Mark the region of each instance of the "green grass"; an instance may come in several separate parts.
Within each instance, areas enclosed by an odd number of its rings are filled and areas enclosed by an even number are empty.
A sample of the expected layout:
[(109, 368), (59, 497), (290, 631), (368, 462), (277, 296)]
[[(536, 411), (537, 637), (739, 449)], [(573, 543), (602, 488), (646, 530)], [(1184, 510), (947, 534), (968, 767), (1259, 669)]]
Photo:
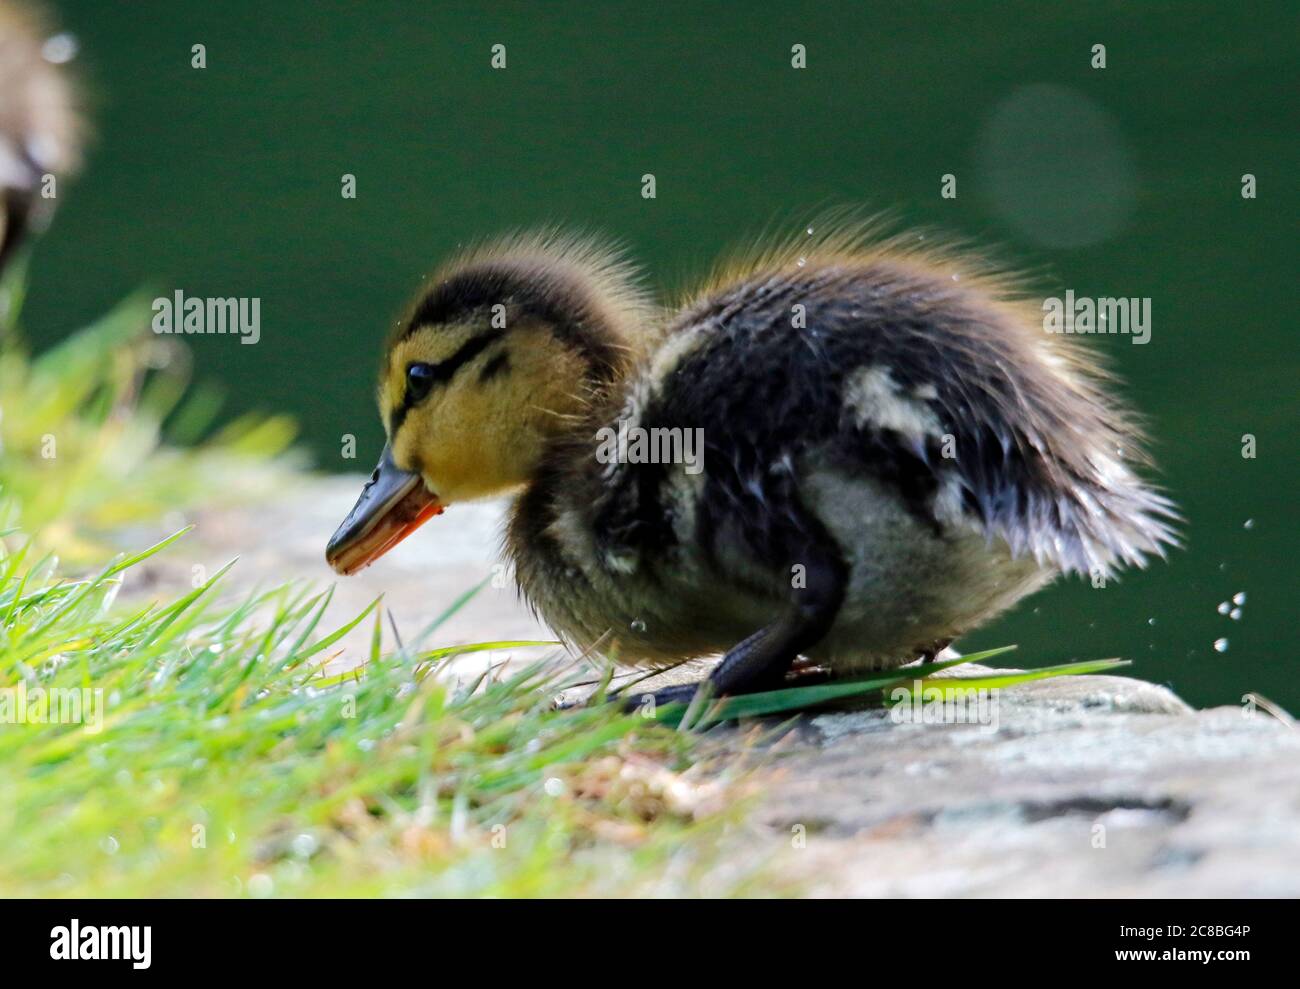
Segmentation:
[[(543, 650), (553, 643), (494, 642), (468, 647), (423, 647), (463, 597), (405, 647), (384, 651), (380, 608), (373, 605), (341, 628), (318, 632), (331, 593), (286, 585), (223, 605), (215, 596), (229, 568), (174, 601), (120, 613), (110, 606), (123, 577), (177, 536), (79, 581), (59, 581), (44, 561), (28, 566), (29, 544), (0, 558), (0, 686), (26, 690), (28, 715), (38, 691), (93, 691), (79, 723), (1, 724), (0, 891), (9, 896), (436, 895), (478, 896), (736, 894), (772, 890), (760, 863), (724, 864), (719, 847), (725, 828), (743, 812), (744, 780), (702, 763), (699, 734), (680, 731), (682, 706), (663, 706), (652, 720), (607, 704), (557, 712), (550, 701), (578, 675), (545, 658), (456, 682), (446, 671), (465, 652)], [(727, 718), (783, 712), (912, 683), (955, 664), (939, 663), (868, 681), (729, 699), (698, 718), (697, 729)], [(323, 663), (342, 636), (366, 620), (373, 625), (365, 666), (347, 674), (326, 675)], [(1061, 668), (962, 681), (962, 685), (996, 686), (1073, 670)]]
[(668, 705), (655, 713), (656, 719), (666, 724), (698, 730), (724, 722), (832, 706), (849, 702), (860, 705), (886, 702), (899, 688), (907, 692), (935, 690), (945, 693), (961, 690), (997, 690), (1039, 680), (1073, 675), (1105, 673), (1129, 665), (1127, 661), (1112, 659), (1076, 662), (1028, 670), (1015, 670), (955, 678), (944, 678), (936, 675), (963, 665), (982, 662), (1014, 650), (1016, 646), (1004, 646), (943, 661), (917, 664), (871, 677), (729, 697), (713, 702), (701, 691), (690, 705)]
[[(468, 592), (411, 641), (386, 647), (379, 602), (338, 629), (322, 624), (331, 593), (289, 583), (235, 597), (227, 587), (232, 563), (174, 600), (120, 606), (114, 597), (133, 571), (185, 533), (104, 565), (129, 527), (237, 494), (251, 500), (294, 481), (287, 422), (251, 418), (206, 437), (213, 403), (186, 395), (185, 356), (147, 334), (143, 300), (132, 300), (38, 359), (28, 356), (17, 329), (21, 282), (11, 278), (0, 291), (0, 789), (0, 896), (462, 895), (471, 896), (772, 894), (793, 889), (756, 855), (737, 857), (727, 839), (757, 781), (733, 762), (716, 761), (706, 733), (725, 721), (887, 696), (956, 664), (939, 663), (849, 684), (832, 684), (660, 708), (651, 718), (606, 704), (555, 712), (550, 701), (579, 676), (549, 643), (500, 642), (438, 647), (438, 625), (466, 601)], [(326, 672), (345, 635), (365, 622), (372, 631), (363, 665), (347, 673)], [(999, 687), (1035, 678), (1111, 668), (1104, 662), (962, 680), (961, 686)], [(41, 695), (89, 702), (82, 711), (20, 724)], [(489, 651), (515, 660), (478, 674), (456, 677), (470, 653)]]
[(158, 336), (148, 330), (150, 307), (143, 295), (128, 299), (107, 315), (36, 357), (30, 355), (20, 325), (24, 284), (20, 271), (10, 271), (0, 283), (0, 490), (6, 498), (7, 524), (19, 524), (41, 544), (70, 562), (86, 565), (104, 557), (122, 528), (219, 501), (256, 502), (284, 485), (301, 460), (289, 451), (295, 428), (284, 416), (246, 416), (214, 431), (210, 428), (221, 399), (211, 388), (191, 388), (190, 352), (173, 338)]
[[(121, 613), (110, 606), (122, 579), (177, 536), (78, 581), (60, 581), (43, 561), (29, 567), (27, 544), (0, 558), (0, 684), (31, 699), (55, 689), (95, 692), (78, 723), (1, 724), (0, 890), (9, 896), (436, 895), (478, 896), (738, 894), (781, 890), (758, 863), (725, 862), (720, 846), (726, 827), (743, 813), (745, 780), (698, 761), (709, 747), (681, 729), (681, 706), (665, 706), (651, 720), (607, 704), (555, 712), (550, 700), (577, 676), (543, 655), (502, 675), (487, 671), (458, 684), (446, 670), (466, 652), (544, 649), (553, 643), (493, 642), (467, 647), (423, 647), (464, 597), (403, 648), (383, 650), (381, 609), (373, 605), (341, 628), (318, 632), (330, 594), (287, 585), (225, 605), (214, 599), (228, 568), (174, 601)], [(696, 729), (727, 718), (788, 711), (927, 679), (953, 663), (938, 663), (862, 683), (803, 688), (727, 700), (697, 719)], [(373, 625), (364, 667), (328, 676), (323, 663), (342, 636), (366, 620)], [(961, 685), (994, 686), (1082, 669), (1077, 667), (984, 677)]]
[[(715, 846), (735, 808), (723, 797), (728, 784), (692, 766), (690, 737), (612, 706), (554, 712), (550, 700), (565, 684), (554, 663), (530, 662), (503, 676), (484, 674), (459, 685), (440, 674), (461, 650), (381, 649), (379, 610), (373, 606), (342, 629), (316, 634), (329, 595), (286, 586), (224, 606), (212, 601), (223, 574), (175, 601), (118, 615), (108, 606), (123, 575), (162, 545), (78, 582), (33, 577), (22, 548), (0, 560), (0, 682), (12, 689), (23, 683), (29, 700), (52, 688), (99, 691), (105, 709), (100, 725), (84, 708), (81, 724), (6, 724), (1, 726), (0, 889), (7, 895), (494, 895), (738, 893), (750, 890), (754, 870), (719, 869)], [(329, 686), (319, 664), (342, 633), (363, 620), (374, 621), (373, 645), (363, 669)], [(522, 649), (527, 644), (489, 643), (483, 647)]]

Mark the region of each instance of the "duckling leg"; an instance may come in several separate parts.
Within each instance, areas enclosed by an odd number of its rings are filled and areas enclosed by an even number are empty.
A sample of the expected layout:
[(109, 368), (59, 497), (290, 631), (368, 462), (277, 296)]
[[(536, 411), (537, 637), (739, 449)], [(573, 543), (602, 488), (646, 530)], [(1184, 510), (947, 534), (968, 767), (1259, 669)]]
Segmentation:
[[(792, 589), (791, 609), (776, 621), (743, 640), (729, 651), (708, 678), (714, 696), (743, 694), (777, 688), (798, 656), (821, 640), (829, 630), (844, 599), (847, 568), (837, 555), (820, 552), (805, 554), (804, 586)], [(625, 709), (632, 710), (642, 705), (648, 696), (653, 696), (655, 705), (690, 701), (699, 685), (685, 684), (661, 689), (650, 695), (640, 694), (624, 698)]]

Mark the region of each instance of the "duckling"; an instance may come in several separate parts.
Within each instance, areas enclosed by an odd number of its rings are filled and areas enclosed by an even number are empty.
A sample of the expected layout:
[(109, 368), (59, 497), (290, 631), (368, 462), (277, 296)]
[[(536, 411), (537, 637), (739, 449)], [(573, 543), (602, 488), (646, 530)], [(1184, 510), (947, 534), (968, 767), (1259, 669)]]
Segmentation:
[(27, 230), (47, 220), (53, 201), (46, 178), (66, 174), (77, 164), (82, 129), (74, 100), (74, 87), (61, 65), (70, 53), (70, 44), (65, 37), (51, 47), (45, 42), (50, 35), (42, 16), (32, 7), (0, 0), (0, 272), (4, 269)]
[[(1014, 279), (959, 248), (934, 248), (918, 236), (884, 234), (871, 222), (838, 222), (780, 244), (740, 253), (671, 312), (655, 307), (624, 255), (590, 238), (553, 233), (514, 236), (468, 250), (437, 271), (396, 329), (383, 360), (377, 397), (388, 440), (375, 473), (327, 548), (328, 563), (346, 575), (370, 563), (431, 516), (460, 501), (513, 493), (504, 542), (520, 588), (532, 608), (574, 649), (594, 649), (621, 664), (657, 668), (723, 653), (708, 678), (714, 696), (773, 689), (787, 680), (798, 657), (833, 676), (862, 675), (931, 655), (1062, 574), (1104, 574), (1144, 563), (1176, 543), (1174, 505), (1138, 475), (1147, 458), (1134, 416), (1116, 399), (1096, 357), (1072, 338), (1049, 334)], [(609, 453), (612, 432), (701, 429), (702, 451), (695, 463), (645, 462)], [(696, 684), (657, 691), (656, 703), (687, 700)]]

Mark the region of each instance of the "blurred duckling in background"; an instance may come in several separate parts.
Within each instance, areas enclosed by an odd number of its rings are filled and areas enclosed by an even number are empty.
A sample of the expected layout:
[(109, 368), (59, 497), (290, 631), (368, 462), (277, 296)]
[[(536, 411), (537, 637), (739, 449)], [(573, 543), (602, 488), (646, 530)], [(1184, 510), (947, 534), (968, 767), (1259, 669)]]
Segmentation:
[[(673, 314), (653, 306), (622, 256), (590, 239), (551, 233), (512, 237), (467, 252), (436, 272), (387, 346), (377, 396), (388, 439), (379, 466), (326, 551), (331, 566), (347, 575), (372, 562), (425, 520), (460, 501), (514, 493), (506, 540), (521, 591), (536, 611), (574, 649), (594, 649), (620, 663), (655, 668), (724, 652), (708, 679), (716, 696), (778, 688), (799, 657), (834, 676), (862, 675), (932, 655), (1061, 574), (1107, 574), (1144, 561), (1174, 542), (1172, 503), (1142, 480), (1143, 439), (1091, 354), (1075, 340), (1043, 331), (1041, 310), (1021, 297), (1012, 280), (962, 252), (928, 248), (917, 235), (884, 237), (868, 222), (822, 225), (786, 243), (755, 250), (723, 267)], [(693, 465), (608, 457), (607, 437), (619, 431), (702, 431), (702, 456)], [(694, 684), (658, 691), (658, 703), (688, 700)]]
[(74, 104), (74, 88), (63, 66), (72, 56), (76, 47), (69, 35), (53, 34), (34, 7), (0, 0), (0, 273), (29, 229), (47, 222), (58, 188), (50, 183), (73, 170), (78, 161), (81, 128)]

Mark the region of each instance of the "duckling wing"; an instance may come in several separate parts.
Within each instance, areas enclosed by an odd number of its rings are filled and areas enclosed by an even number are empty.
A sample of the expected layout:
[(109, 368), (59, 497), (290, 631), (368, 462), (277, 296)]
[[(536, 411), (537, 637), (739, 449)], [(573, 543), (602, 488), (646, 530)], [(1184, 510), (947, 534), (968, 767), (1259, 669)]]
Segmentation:
[[(783, 560), (823, 533), (801, 494), (811, 464), (829, 465), (849, 476), (870, 477), (937, 534), (972, 529), (1067, 572), (1109, 571), (1118, 564), (1138, 564), (1173, 541), (1171, 503), (1146, 485), (1129, 465), (1144, 458), (1135, 421), (1104, 388), (1105, 379), (1086, 353), (1044, 333), (1032, 312), (1001, 297), (985, 283), (963, 284), (912, 260), (883, 257), (817, 259), (756, 271), (712, 290), (686, 309), (669, 328), (664, 342), (632, 387), (619, 421), (645, 429), (702, 429), (704, 477), (692, 483), (691, 537), (712, 546), (723, 533), (762, 559)], [(597, 506), (599, 526), (614, 538), (662, 546), (683, 537), (675, 490), (687, 482), (660, 465), (611, 469)]]

